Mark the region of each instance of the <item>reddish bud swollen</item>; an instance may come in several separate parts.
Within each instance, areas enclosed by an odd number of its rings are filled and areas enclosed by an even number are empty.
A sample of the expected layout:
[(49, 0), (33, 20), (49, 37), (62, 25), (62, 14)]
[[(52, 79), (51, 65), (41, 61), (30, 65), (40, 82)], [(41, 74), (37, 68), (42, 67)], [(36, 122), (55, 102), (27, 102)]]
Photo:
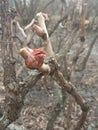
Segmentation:
[(33, 27), (32, 27), (34, 31), (38, 36), (43, 37), (45, 34), (44, 30), (42, 28), (35, 24), (33, 24)]
[(42, 65), (44, 61), (45, 56), (45, 52), (43, 50), (39, 49), (35, 49), (33, 50), (27, 47), (23, 48), (20, 50), (20, 52), (21, 56), (25, 59), (25, 63), (26, 65), (29, 69), (39, 69)]

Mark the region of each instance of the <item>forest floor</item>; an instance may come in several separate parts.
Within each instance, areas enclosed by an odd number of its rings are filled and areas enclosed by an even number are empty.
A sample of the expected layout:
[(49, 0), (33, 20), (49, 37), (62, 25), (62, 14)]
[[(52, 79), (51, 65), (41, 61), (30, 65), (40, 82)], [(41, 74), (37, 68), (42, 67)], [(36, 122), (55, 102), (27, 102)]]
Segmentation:
[[(55, 94), (53, 88), (53, 86), (51, 86), (51, 92), (47, 90), (47, 89), (44, 84), (42, 87), (36, 86), (32, 87), (32, 89), (27, 95), (25, 99), (24, 106), (20, 114), (20, 118), (17, 120), (6, 129), (9, 130), (46, 130), (47, 123), (50, 115), (53, 110), (55, 105), (56, 105), (56, 99)], [(93, 48), (92, 52), (90, 56), (85, 70), (84, 75), (82, 78), (79, 86), (77, 86), (78, 91), (89, 104), (90, 106), (90, 108), (86, 123), (84, 124), (87, 126), (82, 129), (85, 130), (98, 130), (98, 43), (97, 45), (98, 41), (97, 39), (96, 43)], [(56, 121), (54, 126), (54, 130), (66, 130), (66, 106), (65, 109), (61, 112)], [(3, 82), (3, 70), (1, 64), (1, 57), (0, 60), (0, 107), (2, 107), (2, 105), (4, 102), (4, 98), (5, 94), (3, 85), (2, 80)], [(72, 118), (72, 120), (77, 121), (77, 119), (74, 115)], [(77, 108), (75, 111), (75, 112), (79, 112)], [(78, 77), (78, 72), (77, 75)]]

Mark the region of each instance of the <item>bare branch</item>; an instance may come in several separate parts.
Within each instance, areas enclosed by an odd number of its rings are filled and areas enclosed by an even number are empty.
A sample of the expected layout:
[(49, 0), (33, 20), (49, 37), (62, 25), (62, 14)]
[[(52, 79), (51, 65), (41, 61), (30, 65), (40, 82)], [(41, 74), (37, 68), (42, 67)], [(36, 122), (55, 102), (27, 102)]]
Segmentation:
[[(32, 20), (28, 25), (23, 28), (25, 29), (22, 28), (17, 20), (13, 20), (13, 23), (16, 23), (17, 28), (18, 28), (22, 35), (25, 39), (26, 40), (24, 40), (27, 45), (30, 41), (31, 41), (33, 36), (32, 37), (33, 33), (28, 33), (24, 31), (26, 31), (32, 27), (35, 21), (35, 19), (32, 19)], [(21, 41), (20, 39), (22, 39), (17, 36), (17, 38)], [(14, 38), (15, 38), (15, 37), (14, 36)]]
[(33, 20), (26, 26), (25, 26), (24, 30), (26, 30), (30, 28), (34, 23), (35, 21), (35, 19), (31, 19)]
[(50, 37), (52, 35), (59, 25), (60, 23), (68, 18), (68, 14), (65, 15), (65, 16), (58, 21), (50, 32), (49, 35)]
[(75, 87), (72, 83), (65, 80), (65, 78), (64, 78), (62, 73), (58, 70), (58, 66), (57, 62), (53, 59), (51, 61), (53, 65), (54, 63), (55, 68), (56, 66), (54, 73), (54, 75), (57, 81), (59, 81), (59, 85), (63, 87), (64, 87), (65, 91), (66, 91), (74, 98), (77, 103), (81, 108), (82, 112), (81, 117), (75, 128), (72, 130), (80, 130), (83, 126), (84, 123), (86, 119), (89, 108), (85, 101), (77, 92)]
[(24, 30), (20, 25), (18, 21), (16, 21), (16, 24), (18, 28), (24, 37), (27, 38), (27, 36), (25, 32), (24, 31)]
[(98, 38), (98, 34), (97, 33), (91, 43), (87, 53), (83, 60), (82, 64), (80, 64), (80, 67), (79, 65), (78, 70), (83, 71), (85, 68), (89, 57), (92, 51), (93, 47), (95, 43)]
[(42, 39), (44, 40), (44, 50), (46, 51), (47, 55), (48, 56), (52, 56), (50, 57), (54, 56), (54, 54), (51, 43), (47, 29), (45, 23), (45, 17), (43, 16), (43, 12), (42, 14), (41, 12), (36, 15), (40, 28), (41, 27), (42, 28), (46, 35), (46, 39)]

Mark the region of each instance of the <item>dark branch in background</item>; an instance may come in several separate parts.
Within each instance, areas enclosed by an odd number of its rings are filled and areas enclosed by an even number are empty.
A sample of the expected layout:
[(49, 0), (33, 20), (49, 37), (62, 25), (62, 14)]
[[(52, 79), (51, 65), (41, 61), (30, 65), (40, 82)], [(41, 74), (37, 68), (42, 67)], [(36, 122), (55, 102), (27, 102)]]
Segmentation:
[(64, 110), (67, 104), (66, 102), (67, 98), (67, 94), (65, 90), (62, 88), (62, 93), (63, 97), (62, 97), (61, 101), (58, 102), (55, 107), (51, 114), (47, 124), (47, 126), (46, 130), (52, 130), (55, 122), (57, 118), (60, 114), (62, 110)]
[(87, 54), (84, 58), (82, 63), (79, 68), (80, 68), (80, 71), (83, 71), (85, 68), (90, 55), (92, 51), (94, 45), (98, 37), (98, 34), (96, 34), (89, 47)]
[(81, 15), (80, 19), (81, 17), (80, 24), (80, 40), (81, 42), (79, 47), (76, 51), (76, 53), (74, 57), (73, 58), (72, 64), (73, 70), (74, 71), (75, 71), (75, 67), (77, 62), (79, 58), (79, 56), (82, 52), (84, 48), (83, 47), (85, 43), (85, 17), (87, 8), (87, 4), (86, 3), (84, 4), (83, 2)]
[(55, 0), (52, 0), (48, 2), (43, 8), (43, 9), (40, 10), (43, 11), (48, 7), (48, 6), (52, 4)]
[(23, 0), (23, 7), (22, 12), (24, 12), (26, 8), (26, 0)]
[(58, 27), (60, 23), (67, 19), (68, 17), (68, 15), (66, 15), (58, 21), (53, 28), (49, 33), (50, 38), (51, 36)]
[[(31, 0), (31, 3), (29, 4), (33, 5), (31, 7), (31, 12), (34, 17), (37, 12), (38, 11), (39, 13), (38, 9), (40, 6), (40, 1), (35, 0)], [(32, 11), (32, 9), (33, 9), (33, 10)], [(30, 13), (30, 15), (31, 15), (31, 14)]]
[(17, 0), (15, 0), (15, 5), (16, 9), (20, 16), (22, 16), (22, 13), (18, 4)]
[(24, 99), (26, 95), (30, 90), (33, 86), (35, 86), (38, 81), (40, 80), (43, 75), (43, 73), (39, 73), (39, 74), (32, 75), (26, 78), (27, 79), (23, 82), (20, 82), (19, 85), (19, 93), (21, 94), (22, 98), (22, 104), (24, 101)]
[(73, 10), (73, 6), (72, 6), (68, 9), (66, 9), (66, 14), (58, 21), (50, 32), (49, 33), (50, 38), (51, 36), (57, 28), (61, 22), (63, 22), (65, 19), (65, 23), (69, 15), (71, 10)]
[[(84, 4), (83, 7), (81, 15), (80, 26), (81, 24), (80, 29), (80, 38), (81, 42), (78, 49), (76, 50), (76, 54), (73, 59), (71, 67), (71, 76), (70, 78), (71, 82), (74, 82), (75, 72), (77, 70), (75, 70), (77, 62), (77, 61), (79, 58), (79, 56), (81, 52), (82, 49), (83, 51), (83, 46), (85, 43), (84, 44), (85, 38), (85, 19), (86, 7)], [(77, 35), (76, 31), (79, 29), (79, 20), (77, 25), (78, 25), (78, 26), (75, 26), (74, 25), (75, 24), (77, 20), (76, 21), (76, 17), (79, 17), (79, 15), (74, 14), (73, 20), (73, 24), (74, 29), (72, 34), (69, 38), (69, 43), (68, 41), (65, 45), (65, 49), (63, 51), (65, 54), (66, 56), (67, 54), (67, 53), (70, 49), (73, 44), (73, 40), (74, 40), (76, 35)], [(75, 103), (75, 100), (71, 97), (73, 96), (69, 96), (69, 102), (67, 110), (67, 128), (68, 130), (70, 129), (71, 121), (71, 116), (73, 103)], [(82, 121), (84, 120), (82, 119), (79, 121), (83, 123), (80, 124), (84, 123)], [(77, 125), (78, 126), (77, 129), (79, 129), (78, 123)], [(65, 50), (65, 53), (64, 51)]]
[(62, 48), (61, 48), (59, 53), (62, 55), (66, 55), (67, 53), (70, 49), (73, 44), (73, 41), (76, 35), (76, 33), (78, 29), (79, 28), (74, 28), (73, 30), (68, 37), (68, 41), (67, 39), (66, 44), (64, 44)]

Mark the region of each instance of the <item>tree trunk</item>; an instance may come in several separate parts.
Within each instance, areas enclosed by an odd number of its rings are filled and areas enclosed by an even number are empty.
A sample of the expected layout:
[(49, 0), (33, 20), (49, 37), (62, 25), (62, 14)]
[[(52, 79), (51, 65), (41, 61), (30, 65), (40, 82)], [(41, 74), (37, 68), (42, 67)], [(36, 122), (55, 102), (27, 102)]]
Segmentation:
[(0, 130), (4, 130), (7, 125), (16, 119), (17, 119), (18, 115), (20, 111), (20, 108), (21, 102), (19, 98), (18, 87), (16, 79), (15, 67), (15, 63), (13, 57), (13, 52), (12, 47), (13, 47), (12, 43), (13, 45), (11, 38), (11, 16), (9, 10), (9, 1), (7, 0), (0, 0), (1, 19), (2, 33), (1, 41), (2, 41), (1, 45), (2, 53), (2, 59), (4, 71), (4, 78), (3, 82), (5, 87), (6, 94), (5, 99), (5, 107), (3, 116), (0, 120)]

